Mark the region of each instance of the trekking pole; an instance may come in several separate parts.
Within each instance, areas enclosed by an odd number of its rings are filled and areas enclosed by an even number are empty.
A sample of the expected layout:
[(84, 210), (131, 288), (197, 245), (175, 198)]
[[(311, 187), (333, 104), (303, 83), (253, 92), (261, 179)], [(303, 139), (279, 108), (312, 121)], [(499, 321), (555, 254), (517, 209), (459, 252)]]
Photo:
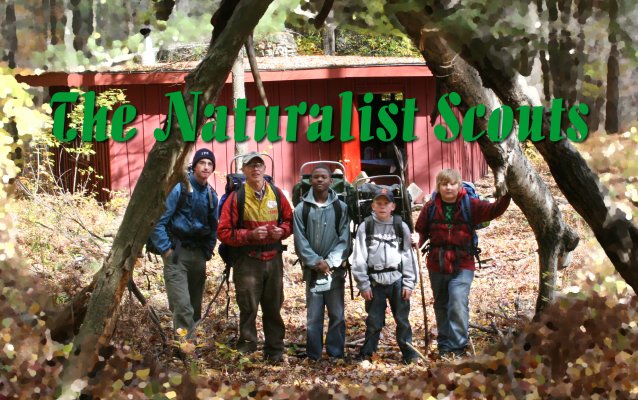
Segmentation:
[(420, 250), (417, 246), (414, 246), (417, 253), (416, 255), (418, 267), (420, 284), (421, 299), (423, 312), (424, 322), (424, 339), (425, 355), (427, 355), (429, 348), (430, 340), (429, 333), (429, 329), (426, 305), (425, 296), (424, 282), (422, 270), (422, 265), (421, 261)]
[(229, 270), (228, 265), (224, 270), (222, 275), (222, 279), (213, 297), (209, 302), (207, 306), (204, 314), (194, 325), (192, 332), (195, 332), (196, 329), (207, 316), (209, 315), (212, 305), (216, 300), (221, 292), (224, 285), (229, 279)]

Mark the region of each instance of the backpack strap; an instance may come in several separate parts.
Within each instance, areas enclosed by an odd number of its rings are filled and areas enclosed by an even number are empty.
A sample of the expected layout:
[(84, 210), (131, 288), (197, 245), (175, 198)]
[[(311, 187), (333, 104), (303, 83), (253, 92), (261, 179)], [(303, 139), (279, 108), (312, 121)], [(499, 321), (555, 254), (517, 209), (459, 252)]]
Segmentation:
[(365, 218), (364, 217), (365, 232), (365, 236), (366, 246), (369, 247), (372, 245), (374, 226), (373, 216), (369, 216)]
[(404, 251), (405, 249), (404, 245), (403, 228), (403, 222), (402, 218), (398, 215), (393, 215), (393, 225), (395, 236), (397, 239), (398, 243), (398, 247), (400, 251)]
[[(340, 206), (338, 201), (333, 201), (331, 205), (334, 211), (335, 219), (335, 231), (337, 236), (341, 235), (339, 231), (340, 223), (343, 213), (343, 211)], [(302, 220), (304, 224), (304, 228), (307, 228), (307, 224), (310, 210), (310, 205), (307, 201), (303, 201), (302, 216)]]
[(279, 225), (284, 222), (283, 221), (283, 213), (281, 205), (281, 194), (279, 190), (278, 190), (272, 182), (267, 181), (268, 184), (275, 195), (277, 205), (278, 213), (278, 217), (277, 224)]

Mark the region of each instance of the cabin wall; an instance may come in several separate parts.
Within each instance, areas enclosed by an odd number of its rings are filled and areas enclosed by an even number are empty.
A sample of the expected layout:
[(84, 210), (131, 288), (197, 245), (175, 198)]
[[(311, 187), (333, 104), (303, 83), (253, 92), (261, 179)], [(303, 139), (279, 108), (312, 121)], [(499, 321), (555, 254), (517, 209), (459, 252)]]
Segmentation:
[[(254, 112), (250, 111), (247, 121), (247, 135), (251, 138), (248, 149), (265, 152), (274, 158), (274, 179), (279, 186), (290, 193), (299, 176), (299, 168), (303, 163), (322, 159), (340, 161), (342, 153), (342, 143), (339, 136), (341, 115), (339, 94), (345, 91), (352, 91), (355, 96), (368, 92), (402, 92), (405, 98), (416, 98), (417, 112), (415, 123), (415, 132), (417, 139), (406, 144), (408, 160), (408, 181), (417, 183), (427, 194), (435, 189), (435, 175), (443, 167), (458, 168), (466, 180), (475, 180), (487, 173), (487, 167), (477, 144), (456, 140), (451, 143), (443, 143), (434, 136), (430, 115), (435, 104), (435, 82), (432, 76), (391, 78), (377, 77), (318, 79), (264, 82), (270, 105), (280, 107), (279, 134), (283, 139), (272, 143), (266, 139), (258, 143), (253, 140), (255, 119)], [(99, 165), (100, 173), (107, 176), (101, 185), (112, 191), (132, 191), (140, 175), (148, 154), (155, 141), (153, 134), (154, 129), (163, 125), (169, 105), (167, 93), (183, 90), (181, 84), (165, 84), (151, 83), (116, 86), (125, 90), (128, 101), (137, 109), (138, 115), (134, 122), (127, 125), (126, 129), (137, 128), (137, 136), (123, 143), (111, 141), (99, 144), (102, 158), (108, 155), (110, 161), (109, 166)], [(285, 107), (303, 102), (333, 107), (332, 134), (336, 138), (330, 142), (309, 142), (305, 134), (310, 124), (316, 119), (307, 115), (298, 117), (297, 142), (286, 142), (287, 117)], [(233, 116), (229, 115), (227, 126), (228, 141), (203, 143), (200, 138), (195, 148), (206, 147), (214, 151), (217, 169), (211, 183), (219, 193), (224, 191), (225, 177), (234, 153), (234, 143), (232, 139), (235, 126)], [(249, 81), (246, 85), (246, 94), (250, 108), (261, 104), (255, 85)], [(219, 96), (218, 104), (232, 108), (232, 86), (227, 83)], [(100, 91), (106, 90), (107, 86), (90, 86), (82, 89)], [(266, 172), (272, 174), (271, 165)], [(442, 122), (438, 116), (435, 123)]]

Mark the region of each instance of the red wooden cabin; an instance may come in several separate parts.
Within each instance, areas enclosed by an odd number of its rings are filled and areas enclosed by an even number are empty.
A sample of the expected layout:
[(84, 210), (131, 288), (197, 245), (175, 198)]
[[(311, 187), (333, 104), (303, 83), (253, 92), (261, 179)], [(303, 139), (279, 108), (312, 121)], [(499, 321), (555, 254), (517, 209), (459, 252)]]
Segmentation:
[[(375, 94), (373, 107), (379, 107), (389, 101), (414, 98), (418, 109), (415, 120), (415, 134), (419, 139), (406, 143), (396, 142), (407, 157), (408, 171), (408, 182), (415, 182), (427, 193), (433, 190), (436, 173), (443, 167), (459, 168), (465, 180), (476, 180), (487, 172), (486, 163), (476, 143), (469, 144), (459, 139), (451, 143), (443, 143), (434, 136), (430, 116), (435, 103), (435, 80), (428, 68), (414, 59), (387, 59), (364, 59), (376, 65), (349, 65), (348, 57), (334, 57), (328, 58), (333, 65), (313, 68), (314, 62), (292, 67), (300, 57), (276, 60), (280, 65), (273, 68), (264, 67), (267, 59), (262, 60), (262, 76), (270, 105), (280, 105), (281, 111), (279, 130), (282, 139), (286, 134), (287, 118), (282, 109), (305, 101), (308, 105), (333, 106), (333, 133), (337, 139), (327, 143), (318, 142), (310, 143), (305, 135), (308, 125), (314, 120), (308, 116), (299, 117), (297, 142), (292, 143), (282, 140), (274, 143), (249, 141), (249, 149), (266, 152), (275, 159), (274, 178), (278, 185), (290, 192), (299, 178), (299, 168), (304, 162), (324, 159), (344, 162), (350, 181), (362, 169), (369, 174), (390, 172), (395, 161), (383, 142), (377, 141), (362, 143), (357, 140), (343, 143), (339, 140), (341, 110), (339, 94), (346, 91), (353, 92), (355, 102), (361, 102), (363, 94), (370, 92)], [(110, 88), (124, 88), (128, 100), (137, 110), (137, 119), (124, 128), (137, 127), (136, 137), (122, 144), (111, 140), (96, 144), (96, 155), (87, 161), (104, 179), (97, 184), (101, 190), (99, 196), (102, 200), (108, 199), (108, 191), (132, 191), (144, 165), (148, 153), (155, 142), (153, 131), (162, 125), (168, 111), (168, 99), (164, 94), (182, 90), (184, 79), (190, 68), (181, 69), (144, 71), (65, 73), (48, 73), (37, 76), (23, 76), (18, 79), (33, 86), (49, 87), (50, 94), (79, 86), (83, 90), (100, 92)], [(214, 151), (217, 161), (217, 169), (213, 185), (219, 193), (223, 191), (228, 164), (234, 154), (234, 140), (223, 142), (198, 142), (195, 148), (208, 147)], [(220, 95), (217, 105), (225, 105), (229, 107), (228, 135), (232, 138), (234, 126), (232, 115), (232, 90), (229, 78)], [(261, 104), (250, 72), (245, 73), (247, 105), (252, 108)], [(251, 137), (254, 125), (254, 111), (248, 115), (247, 132)], [(358, 138), (358, 115), (354, 109), (352, 134)], [(62, 164), (69, 164), (72, 160), (61, 160)]]

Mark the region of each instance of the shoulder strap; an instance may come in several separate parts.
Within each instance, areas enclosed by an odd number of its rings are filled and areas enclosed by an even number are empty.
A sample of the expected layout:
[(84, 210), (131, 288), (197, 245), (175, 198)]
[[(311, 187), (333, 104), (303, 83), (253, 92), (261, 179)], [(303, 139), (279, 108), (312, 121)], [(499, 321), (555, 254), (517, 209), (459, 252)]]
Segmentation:
[(278, 213), (278, 217), (277, 224), (280, 225), (283, 221), (283, 213), (281, 205), (281, 194), (280, 192), (272, 182), (267, 181), (268, 184), (273, 192), (274, 192), (277, 205)]
[(403, 221), (401, 217), (397, 215), (393, 215), (393, 226), (396, 239), (397, 238), (398, 243), (398, 247), (402, 252), (404, 249), (403, 225)]
[(307, 232), (307, 225), (310, 209), (310, 205), (308, 202), (304, 201), (303, 202), (302, 215), (302, 219), (304, 226), (305, 231)]
[(180, 209), (184, 206), (188, 193), (188, 185), (184, 184), (183, 182), (179, 182), (180, 188), (180, 195), (178, 200), (177, 207), (176, 209)]
[(335, 229), (337, 237), (339, 237), (340, 233), (339, 229), (340, 227), (340, 222), (343, 215), (343, 211), (340, 205), (340, 204), (339, 200), (337, 200), (332, 203), (335, 217)]
[(366, 244), (369, 248), (370, 247), (372, 243), (374, 227), (374, 221), (372, 216), (369, 216), (364, 219), (365, 229), (365, 238)]
[(472, 236), (472, 250), (471, 248), (472, 253), (476, 252), (477, 247), (478, 243), (478, 237), (476, 233), (474, 225), (472, 223), (471, 216), (471, 212), (470, 199), (468, 194), (465, 194), (461, 199), (461, 211), (464, 219)]
[(240, 186), (236, 192), (237, 205), (238, 219), (236, 226), (236, 227), (240, 228), (243, 227), (244, 213), (245, 200), (246, 194), (244, 185)]

